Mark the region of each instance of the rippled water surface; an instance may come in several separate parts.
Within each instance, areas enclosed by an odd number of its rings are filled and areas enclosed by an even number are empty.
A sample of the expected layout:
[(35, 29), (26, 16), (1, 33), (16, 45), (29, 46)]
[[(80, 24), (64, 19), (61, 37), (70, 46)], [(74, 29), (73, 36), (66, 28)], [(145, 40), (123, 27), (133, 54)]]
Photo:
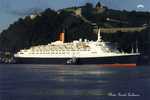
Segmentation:
[(0, 100), (150, 100), (150, 66), (140, 66), (133, 68), (125, 68), (105, 67), (93, 65), (37, 65), (33, 65), (29, 64), (25, 65), (2, 65), (1, 63), (0, 68)]

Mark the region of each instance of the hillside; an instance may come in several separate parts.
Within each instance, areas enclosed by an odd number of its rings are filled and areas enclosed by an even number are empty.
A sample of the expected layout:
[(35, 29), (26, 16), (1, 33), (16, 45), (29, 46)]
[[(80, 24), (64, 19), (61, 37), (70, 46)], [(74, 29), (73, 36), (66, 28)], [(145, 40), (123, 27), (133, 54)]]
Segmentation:
[[(38, 15), (37, 14), (35, 18), (31, 18), (31, 16), (27, 16), (23, 19), (21, 18), (16, 22), (10, 25), (8, 29), (3, 31), (0, 36), (0, 47), (3, 48), (12, 49), (16, 49), (27, 48), (34, 45), (46, 44), (51, 42), (57, 40), (58, 34), (58, 33), (64, 31), (62, 30), (66, 30), (66, 37), (66, 41), (70, 41), (73, 39), (71, 35), (71, 34), (76, 33), (76, 34), (74, 37), (74, 39), (78, 39), (80, 35), (81, 36), (86, 38), (88, 37), (86, 34), (92, 33), (92, 29), (90, 24), (86, 23), (78, 17), (75, 16), (70, 13), (68, 13), (63, 11), (58, 14), (57, 12), (50, 9), (46, 9), (46, 10)], [(76, 27), (77, 26), (79, 27)]]
[[(35, 45), (47, 44), (58, 39), (58, 34), (63, 31), (65, 31), (66, 38), (66, 42), (74, 40), (81, 38), (86, 38), (90, 40), (96, 40), (97, 36), (93, 30), (99, 27), (103, 28), (102, 29), (102, 35), (103, 40), (107, 41), (112, 42), (118, 45), (118, 49), (121, 51), (131, 52), (132, 48), (136, 49), (137, 45), (139, 46), (140, 52), (146, 53), (147, 54), (150, 50), (148, 45), (150, 45), (150, 28), (148, 27), (150, 22), (150, 13), (148, 12), (125, 11), (113, 10), (101, 5), (99, 2), (96, 6), (97, 7), (93, 7), (93, 5), (89, 3), (87, 3), (87, 4), (81, 7), (74, 7), (70, 8), (62, 9), (58, 11), (54, 11), (49, 8), (47, 9), (43, 12), (36, 15), (28, 16), (24, 17), (26, 18), (21, 18), (17, 21), (10, 25), (8, 29), (3, 31), (0, 35), (0, 46), (1, 50), (17, 51), (23, 48), (28, 48)], [(112, 33), (114, 34), (106, 34), (104, 33), (109, 33), (107, 32)]]

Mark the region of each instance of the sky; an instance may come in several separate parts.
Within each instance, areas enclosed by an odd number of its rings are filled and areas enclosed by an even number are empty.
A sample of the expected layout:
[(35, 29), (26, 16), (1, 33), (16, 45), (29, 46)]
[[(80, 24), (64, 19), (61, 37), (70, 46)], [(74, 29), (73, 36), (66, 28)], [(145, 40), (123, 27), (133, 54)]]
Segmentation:
[(32, 12), (36, 10), (41, 11), (47, 8), (51, 8), (55, 10), (57, 10), (63, 8), (74, 6), (83, 5), (87, 2), (90, 2), (94, 4), (99, 1), (104, 5), (110, 8), (115, 9), (124, 10), (122, 9), (133, 11), (131, 10), (148, 11), (150, 12), (150, 0), (0, 0), (0, 32), (5, 29), (7, 29), (9, 25), (18, 20), (18, 18), (20, 18), (30, 14)]

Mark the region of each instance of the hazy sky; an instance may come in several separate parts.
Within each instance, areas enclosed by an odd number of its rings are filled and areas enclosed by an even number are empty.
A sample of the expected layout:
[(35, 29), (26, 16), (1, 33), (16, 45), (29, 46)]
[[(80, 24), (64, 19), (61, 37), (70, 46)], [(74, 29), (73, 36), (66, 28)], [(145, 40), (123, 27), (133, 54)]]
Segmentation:
[(86, 3), (87, 2), (91, 2), (95, 4), (98, 1), (99, 1), (103, 4), (109, 7), (109, 8), (118, 9), (134, 10), (149, 11), (150, 11), (150, 0), (4, 0), (0, 0), (0, 32), (4, 29), (6, 29), (9, 25), (10, 24), (17, 20), (19, 18), (29, 14), (33, 9), (42, 10), (46, 8), (51, 8), (56, 10), (58, 9), (67, 7), (72, 6), (82, 5)]

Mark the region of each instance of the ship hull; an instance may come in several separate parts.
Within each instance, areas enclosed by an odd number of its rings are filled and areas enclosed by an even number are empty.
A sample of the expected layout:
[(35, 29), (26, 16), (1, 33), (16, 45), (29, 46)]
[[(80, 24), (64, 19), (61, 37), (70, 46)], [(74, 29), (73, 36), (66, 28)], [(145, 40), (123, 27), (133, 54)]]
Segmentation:
[(15, 59), (15, 63), (20, 64), (137, 64), (138, 60), (138, 55), (129, 55), (127, 56), (122, 56), (106, 57), (99, 57), (83, 58), (26, 58), (16, 57)]

